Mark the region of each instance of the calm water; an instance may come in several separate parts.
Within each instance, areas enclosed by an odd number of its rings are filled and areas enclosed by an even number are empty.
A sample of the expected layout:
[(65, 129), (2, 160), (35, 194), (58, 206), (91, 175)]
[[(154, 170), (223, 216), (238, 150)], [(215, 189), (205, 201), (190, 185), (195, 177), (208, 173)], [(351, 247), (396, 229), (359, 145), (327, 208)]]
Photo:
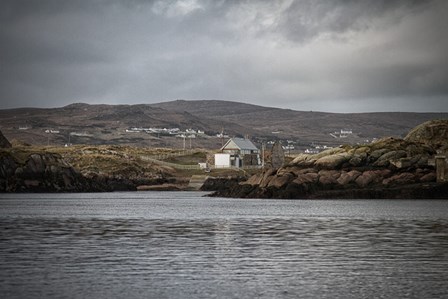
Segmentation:
[(135, 192), (130, 193), (76, 194), (0, 194), (0, 293), (2, 298), (448, 298), (448, 201), (324, 200), (291, 201), (202, 198), (203, 193), (188, 192)]

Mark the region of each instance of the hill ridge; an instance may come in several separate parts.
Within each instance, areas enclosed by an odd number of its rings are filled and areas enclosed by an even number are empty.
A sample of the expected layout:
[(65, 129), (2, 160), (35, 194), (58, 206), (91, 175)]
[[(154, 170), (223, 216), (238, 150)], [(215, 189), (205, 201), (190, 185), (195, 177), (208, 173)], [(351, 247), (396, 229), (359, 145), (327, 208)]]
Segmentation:
[[(150, 104), (145, 103), (133, 104), (98, 104), (76, 103), (57, 108), (20, 108), (0, 110), (0, 128), (8, 139), (17, 139), (32, 144), (64, 144), (68, 142), (102, 144), (125, 144), (143, 146), (183, 146), (183, 140), (146, 134), (130, 134), (125, 131), (132, 127), (150, 127), (192, 129), (204, 131), (209, 137), (195, 139), (194, 146), (218, 148), (223, 140), (212, 137), (224, 131), (229, 137), (250, 135), (255, 142), (267, 142), (271, 140), (282, 140), (286, 144), (287, 140), (300, 147), (305, 147), (311, 144), (320, 144), (334, 146), (346, 143), (358, 143), (369, 142), (375, 138), (389, 137), (404, 137), (409, 130), (426, 121), (436, 119), (448, 119), (448, 113), (389, 112), (339, 113), (304, 111), (261, 106), (233, 101), (211, 100), (177, 100)], [(72, 132), (88, 134), (78, 134), (72, 138), (68, 137)], [(45, 131), (60, 132), (53, 134), (44, 133)]]

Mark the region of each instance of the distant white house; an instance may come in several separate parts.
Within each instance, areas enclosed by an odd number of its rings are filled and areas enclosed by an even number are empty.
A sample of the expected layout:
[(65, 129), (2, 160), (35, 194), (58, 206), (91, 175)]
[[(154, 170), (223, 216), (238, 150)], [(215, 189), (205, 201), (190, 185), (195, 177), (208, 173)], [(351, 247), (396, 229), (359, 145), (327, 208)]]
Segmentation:
[(61, 132), (58, 130), (48, 129), (44, 131), (46, 132), (44, 133), (58, 134)]
[(220, 153), (215, 154), (215, 167), (218, 168), (238, 167), (249, 166), (256, 166), (260, 165), (260, 156), (258, 148), (248, 139), (240, 138), (230, 138), (220, 150)]

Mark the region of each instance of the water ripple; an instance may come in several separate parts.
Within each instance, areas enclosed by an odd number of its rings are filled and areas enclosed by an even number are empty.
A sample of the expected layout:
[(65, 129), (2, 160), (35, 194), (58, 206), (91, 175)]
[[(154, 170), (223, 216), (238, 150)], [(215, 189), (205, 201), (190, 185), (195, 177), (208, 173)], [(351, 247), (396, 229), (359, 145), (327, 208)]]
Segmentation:
[[(61, 217), (40, 215), (22, 217), (19, 213), (0, 217), (0, 291), (5, 298), (196, 298), (446, 298), (448, 275), (448, 220), (443, 218), (414, 217), (394, 219), (390, 217), (348, 217), (344, 214), (322, 217), (304, 215), (280, 217), (276, 211), (285, 207), (273, 206), (273, 214), (260, 217), (206, 217), (208, 209), (202, 209), (203, 216), (174, 218), (124, 217)], [(208, 215), (216, 215), (214, 207)], [(204, 198), (194, 200), (203, 203)], [(166, 201), (162, 209), (168, 208)]]

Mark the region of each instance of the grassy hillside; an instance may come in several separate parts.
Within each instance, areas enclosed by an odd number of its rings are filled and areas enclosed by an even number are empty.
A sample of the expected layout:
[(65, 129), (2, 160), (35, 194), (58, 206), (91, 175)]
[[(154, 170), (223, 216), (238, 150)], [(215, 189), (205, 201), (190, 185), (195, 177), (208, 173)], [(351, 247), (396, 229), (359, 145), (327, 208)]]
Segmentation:
[[(313, 143), (334, 146), (347, 143), (352, 144), (369, 142), (373, 139), (391, 136), (404, 137), (410, 129), (426, 121), (436, 119), (448, 119), (448, 113), (368, 113), (344, 114), (303, 111), (265, 107), (236, 102), (218, 101), (178, 101), (147, 105), (100, 105), (74, 104), (59, 108), (46, 109), (28, 108), (0, 110), (0, 129), (9, 140), (20, 140), (33, 145), (53, 145), (62, 146), (67, 143), (97, 145), (130, 145), (140, 147), (200, 148), (219, 149), (226, 138), (219, 138), (215, 136), (223, 130), (229, 137), (249, 135), (257, 143), (278, 140), (292, 140), (296, 146), (304, 148)], [(150, 134), (143, 132), (126, 132), (133, 127), (178, 128), (183, 131), (189, 129), (200, 130), (206, 133), (193, 139), (185, 139), (166, 134)], [(343, 136), (338, 133), (342, 129), (353, 133)]]

